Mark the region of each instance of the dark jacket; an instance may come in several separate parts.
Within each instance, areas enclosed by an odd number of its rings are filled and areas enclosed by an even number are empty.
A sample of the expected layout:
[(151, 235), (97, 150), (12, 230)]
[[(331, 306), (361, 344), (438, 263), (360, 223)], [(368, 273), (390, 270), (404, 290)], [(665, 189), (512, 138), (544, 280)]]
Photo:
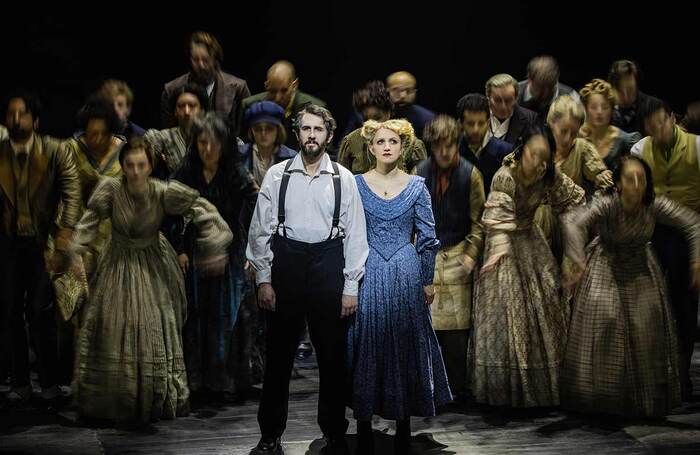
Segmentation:
[(437, 167), (432, 157), (429, 158), (419, 163), (416, 168), (416, 174), (425, 178), (425, 184), (431, 196), (432, 208), (435, 220), (436, 235), (440, 241), (440, 248), (448, 248), (457, 244), (465, 239), (470, 232), (471, 228), (470, 210), (469, 206), (471, 186), (471, 176), (474, 165), (461, 157), (457, 166), (452, 172), (448, 188), (442, 198), (437, 198)]
[(405, 106), (396, 107), (391, 118), (399, 119), (404, 118), (410, 122), (414, 129), (416, 136), (422, 138), (424, 126), (435, 117), (435, 113), (419, 105), (414, 104)]
[[(233, 133), (237, 135), (240, 127), (240, 117), (239, 119), (240, 106), (243, 99), (250, 96), (250, 91), (245, 80), (219, 70), (216, 79), (214, 89), (210, 98), (211, 110), (219, 113), (225, 116), (230, 127)], [(189, 72), (165, 84), (161, 98), (161, 120), (163, 128), (168, 128), (177, 126), (171, 104), (171, 95), (189, 83), (192, 77)]]
[[(546, 119), (551, 105), (554, 100), (554, 96), (550, 100), (545, 103), (541, 103), (538, 99), (533, 98), (525, 99), (527, 95), (528, 80), (518, 82), (518, 97), (517, 102), (519, 106), (528, 109), (537, 113), (540, 125), (542, 126), (546, 123)], [(578, 95), (572, 87), (561, 83), (557, 83), (558, 92), (557, 96), (570, 95), (574, 94), (577, 99)]]
[(500, 168), (505, 157), (513, 151), (513, 145), (493, 137), (489, 141), (481, 152), (478, 159), (469, 147), (464, 135), (460, 140), (459, 149), (459, 154), (477, 167), (481, 173), (484, 181), (484, 187), (485, 195), (488, 196), (493, 178), (495, 174)]
[(634, 106), (627, 108), (621, 108), (615, 105), (612, 115), (611, 124), (629, 133), (638, 132), (644, 137), (648, 136), (644, 126), (644, 119), (649, 110), (648, 106), (649, 102), (656, 99), (656, 98), (639, 91), (637, 97), (637, 101)]
[(516, 145), (521, 139), (524, 134), (531, 128), (538, 125), (538, 116), (535, 112), (517, 105), (511, 118), (508, 131), (502, 140), (511, 144), (512, 145)]

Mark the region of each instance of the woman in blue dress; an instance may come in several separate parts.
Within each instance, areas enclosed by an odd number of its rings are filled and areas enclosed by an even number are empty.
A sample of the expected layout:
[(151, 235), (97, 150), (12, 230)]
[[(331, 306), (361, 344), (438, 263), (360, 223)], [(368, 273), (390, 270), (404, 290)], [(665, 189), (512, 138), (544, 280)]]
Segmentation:
[(403, 454), (410, 453), (410, 416), (434, 416), (437, 407), (452, 400), (438, 342), (431, 323), (429, 306), (434, 298), (433, 279), (435, 257), (440, 243), (436, 237), (430, 197), (422, 177), (408, 175), (397, 167), (403, 144), (410, 143), (415, 133), (406, 120), (389, 120), (382, 123), (369, 121), (364, 124), (362, 134), (369, 143), (369, 150), (376, 158), (376, 168), (356, 177), (366, 216), (368, 240), (370, 250), (364, 279), (360, 288), (357, 314), (350, 323), (348, 360), (353, 384), (351, 403), (358, 426), (358, 453), (373, 454), (371, 420), (373, 415), (397, 421), (395, 452)]

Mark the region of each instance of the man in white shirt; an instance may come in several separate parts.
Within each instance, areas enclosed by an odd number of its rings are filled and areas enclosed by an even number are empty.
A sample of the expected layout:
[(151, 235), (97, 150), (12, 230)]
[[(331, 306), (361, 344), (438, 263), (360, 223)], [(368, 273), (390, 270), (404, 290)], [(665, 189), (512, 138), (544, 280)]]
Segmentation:
[(487, 134), (488, 138), (494, 137), (515, 146), (521, 141), (524, 133), (537, 123), (537, 113), (519, 106), (517, 102), (519, 89), (518, 82), (510, 74), (497, 74), (487, 81), (485, 87), (486, 96), (489, 101), (490, 114)]
[(316, 105), (308, 105), (297, 114), (294, 127), (300, 146), (300, 153), (294, 158), (275, 165), (269, 169), (262, 183), (250, 230), (246, 255), (256, 271), (259, 306), (266, 310), (267, 327), (266, 368), (258, 418), (262, 437), (252, 454), (283, 454), (280, 439), (286, 426), (289, 382), (298, 341), (306, 320), (318, 359), (320, 380), (318, 422), (327, 440), (323, 453), (348, 453), (344, 437), (347, 426), (344, 398), (347, 318), (356, 311), (359, 282), (363, 275), (368, 252), (364, 211), (354, 178), (350, 171), (331, 161), (325, 150), (331, 142), (336, 124), (329, 111)]

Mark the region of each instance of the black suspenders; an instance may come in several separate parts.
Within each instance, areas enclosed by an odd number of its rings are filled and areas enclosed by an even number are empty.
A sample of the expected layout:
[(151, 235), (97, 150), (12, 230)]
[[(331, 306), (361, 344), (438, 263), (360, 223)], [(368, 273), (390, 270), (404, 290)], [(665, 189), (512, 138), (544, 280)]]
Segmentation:
[[(334, 172), (332, 176), (335, 200), (331, 231), (327, 240), (332, 240), (334, 228), (338, 234), (338, 237), (344, 237), (344, 233), (339, 226), (339, 222), (341, 201), (341, 193), (340, 174), (338, 166), (336, 162), (330, 161)], [(286, 194), (291, 174), (290, 169), (293, 159), (288, 160), (285, 166), (280, 186), (278, 206), (278, 224), (275, 231), (277, 233), (281, 225), (284, 237), (286, 238), (285, 213), (285, 206)]]

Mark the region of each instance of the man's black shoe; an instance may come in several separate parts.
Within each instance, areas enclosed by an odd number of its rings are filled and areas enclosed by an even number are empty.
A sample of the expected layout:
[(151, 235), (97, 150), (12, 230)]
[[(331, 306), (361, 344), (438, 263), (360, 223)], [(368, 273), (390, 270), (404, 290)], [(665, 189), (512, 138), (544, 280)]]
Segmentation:
[(326, 445), (321, 449), (320, 453), (323, 455), (348, 455), (350, 454), (348, 446), (344, 436), (341, 437), (333, 438), (326, 437)]
[(284, 455), (284, 451), (283, 451), (280, 438), (270, 438), (262, 437), (256, 447), (250, 452), (250, 455)]

